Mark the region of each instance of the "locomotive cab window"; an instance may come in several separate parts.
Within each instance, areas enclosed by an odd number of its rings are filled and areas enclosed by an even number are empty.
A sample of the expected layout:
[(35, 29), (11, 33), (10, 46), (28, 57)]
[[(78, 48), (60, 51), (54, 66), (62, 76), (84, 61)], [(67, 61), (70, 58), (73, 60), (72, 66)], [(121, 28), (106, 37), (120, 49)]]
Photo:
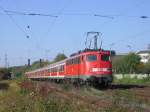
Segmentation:
[(103, 54), (105, 55), (101, 55), (101, 60), (104, 61), (109, 61), (110, 57), (109, 59), (109, 55), (107, 55)]
[(97, 60), (97, 56), (95, 55), (87, 55), (86, 58), (87, 61), (92, 62)]

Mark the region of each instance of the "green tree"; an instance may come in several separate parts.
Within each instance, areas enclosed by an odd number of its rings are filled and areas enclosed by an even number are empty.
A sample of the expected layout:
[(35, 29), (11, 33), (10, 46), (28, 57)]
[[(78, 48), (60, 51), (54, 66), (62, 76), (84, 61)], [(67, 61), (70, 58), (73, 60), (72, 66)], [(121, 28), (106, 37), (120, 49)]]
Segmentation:
[(122, 69), (121, 71), (122, 65), (122, 60), (123, 56), (116, 56), (112, 58), (112, 62), (113, 72), (116, 73), (121, 73)]
[(58, 53), (54, 60), (54, 62), (57, 62), (67, 58), (67, 56), (63, 53)]
[(137, 68), (137, 67), (140, 63), (140, 57), (134, 53), (131, 53), (127, 55), (122, 57), (122, 58), (119, 59), (114, 62), (113, 63), (113, 68), (116, 73), (132, 73), (136, 72)]
[(3, 78), (5, 74), (5, 69), (4, 68), (0, 68), (0, 80), (3, 79)]
[(127, 68), (129, 70), (129, 74), (130, 73), (136, 72), (137, 69), (136, 69), (139, 64), (140, 64), (140, 60), (141, 58), (137, 55), (134, 53), (130, 53), (130, 54), (126, 56), (124, 60)]
[(32, 63), (31, 68), (30, 66), (29, 70), (32, 70), (40, 68), (48, 65), (49, 64), (51, 63), (49, 61), (45, 61), (41, 59), (41, 60), (36, 61)]
[(10, 79), (11, 77), (10, 70), (5, 68), (0, 68), (0, 80), (5, 79)]
[(145, 64), (145, 72), (146, 74), (150, 74), (150, 60), (149, 62)]
[(146, 65), (145, 64), (141, 62), (141, 63), (137, 65), (136, 69), (136, 73), (140, 73), (145, 74), (146, 72)]
[(43, 59), (33, 62), (31, 66), (32, 67), (26, 67), (28, 68), (27, 71), (34, 70), (40, 68), (41, 68), (48, 65), (62, 60), (68, 57), (66, 55), (62, 53), (58, 53), (54, 60), (50, 62), (49, 61), (41, 60)]

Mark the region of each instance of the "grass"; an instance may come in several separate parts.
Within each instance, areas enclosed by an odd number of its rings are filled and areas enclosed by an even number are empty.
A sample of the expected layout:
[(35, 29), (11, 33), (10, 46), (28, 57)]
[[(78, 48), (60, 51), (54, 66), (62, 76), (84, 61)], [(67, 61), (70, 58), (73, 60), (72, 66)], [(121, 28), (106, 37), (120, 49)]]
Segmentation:
[(77, 112), (75, 111), (84, 112), (88, 112), (95, 110), (95, 107), (90, 105), (87, 103), (78, 99), (78, 97), (74, 97), (74, 95), (66, 93), (66, 91), (62, 91), (62, 93), (57, 90), (49, 90), (48, 86), (46, 83), (42, 85), (36, 85), (37, 83), (30, 81), (24, 81), (20, 83), (17, 82), (19, 81), (2, 81), (4, 82), (0, 82), (1, 84), (4, 83), (9, 85), (9, 88), (0, 90), (0, 112)]
[[(145, 112), (145, 108), (146, 110), (149, 105), (150, 107), (150, 101), (145, 98), (138, 97), (133, 88), (133, 90), (127, 89), (121, 90), (123, 89), (105, 90), (100, 90), (90, 87), (85, 87), (77, 88), (72, 86), (51, 84), (46, 82), (37, 82), (24, 79), (20, 79), (18, 80), (0, 81), (0, 85), (5, 85), (5, 88), (0, 88), (0, 112), (128, 112), (132, 112), (136, 111)], [(126, 83), (127, 81), (123, 82)]]
[(127, 77), (125, 77), (121, 79), (114, 79), (114, 83), (123, 84), (137, 84), (150, 85), (150, 77), (141, 79), (136, 78), (138, 77), (133, 78)]

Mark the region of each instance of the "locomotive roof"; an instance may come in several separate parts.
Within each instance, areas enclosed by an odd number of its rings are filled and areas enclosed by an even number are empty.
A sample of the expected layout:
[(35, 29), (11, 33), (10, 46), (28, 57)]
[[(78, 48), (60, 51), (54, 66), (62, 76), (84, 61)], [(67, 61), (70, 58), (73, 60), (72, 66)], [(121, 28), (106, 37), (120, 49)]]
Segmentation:
[(97, 49), (83, 49), (85, 50), (81, 50), (76, 53), (71, 54), (70, 57), (72, 57), (78, 55), (87, 53), (92, 52), (99, 52), (104, 53), (109, 52), (107, 53), (111, 52), (109, 50)]

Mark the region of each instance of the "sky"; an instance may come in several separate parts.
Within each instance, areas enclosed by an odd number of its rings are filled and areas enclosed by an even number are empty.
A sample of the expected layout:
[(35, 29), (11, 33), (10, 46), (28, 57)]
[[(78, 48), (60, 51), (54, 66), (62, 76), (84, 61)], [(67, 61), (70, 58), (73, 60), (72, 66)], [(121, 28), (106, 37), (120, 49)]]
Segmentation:
[[(64, 53), (68, 56), (73, 53), (85, 48), (86, 32), (92, 31), (101, 32), (102, 34), (99, 39), (98, 43), (102, 42), (102, 48), (107, 50), (112, 49), (118, 53), (137, 52), (141, 50), (146, 50), (147, 46), (150, 42), (150, 0), (0, 0), (0, 67), (5, 66), (6, 54), (7, 56), (7, 65), (11, 66), (15, 66), (27, 64), (27, 59), (30, 58), (32, 62), (41, 58), (44, 59), (53, 60), (58, 53)], [(34, 16), (8, 12), (9, 11), (22, 12), (23, 14), (27, 13), (46, 14), (53, 15), (53, 17), (47, 16)], [(141, 16), (146, 16), (149, 18), (141, 18)], [(101, 15), (103, 16), (94, 16), (95, 15)], [(29, 36), (29, 38), (26, 37)]]

